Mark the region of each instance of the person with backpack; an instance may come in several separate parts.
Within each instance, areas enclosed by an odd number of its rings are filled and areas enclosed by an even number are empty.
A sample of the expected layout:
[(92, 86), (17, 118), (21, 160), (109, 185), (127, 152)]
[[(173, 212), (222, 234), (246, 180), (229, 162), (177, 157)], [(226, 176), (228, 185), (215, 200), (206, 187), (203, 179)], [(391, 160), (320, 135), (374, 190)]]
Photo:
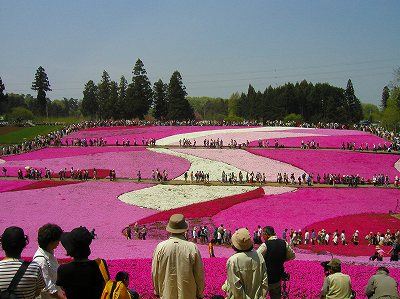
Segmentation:
[(90, 245), (93, 239), (89, 230), (85, 227), (81, 227), (75, 228), (70, 232), (63, 233), (61, 237), (61, 242), (67, 253), (67, 255), (72, 257), (73, 261), (69, 263), (61, 265), (58, 269), (57, 274), (57, 280), (56, 284), (64, 290), (68, 299), (98, 299), (102, 294), (105, 284), (109, 279), (108, 269), (105, 261), (101, 259), (93, 260), (89, 260), (89, 255), (91, 254)]
[(48, 223), (39, 228), (38, 233), (38, 241), (39, 247), (34, 255), (33, 260), (39, 264), (42, 270), (43, 275), (46, 285), (42, 292), (40, 296), (41, 299), (49, 299), (51, 298), (66, 299), (65, 295), (61, 288), (56, 285), (57, 275), (57, 270), (59, 266), (58, 262), (54, 254), (54, 250), (58, 247), (63, 230), (57, 225)]
[(21, 259), (21, 254), (23, 250), (29, 242), (28, 238), (24, 233), (23, 229), (15, 226), (6, 228), (0, 238), (1, 246), (5, 253), (5, 258), (0, 261), (0, 298), (11, 298), (12, 295), (17, 296), (13, 298), (33, 299), (40, 294), (45, 285), (45, 283), (40, 266), (35, 262), (27, 263)]

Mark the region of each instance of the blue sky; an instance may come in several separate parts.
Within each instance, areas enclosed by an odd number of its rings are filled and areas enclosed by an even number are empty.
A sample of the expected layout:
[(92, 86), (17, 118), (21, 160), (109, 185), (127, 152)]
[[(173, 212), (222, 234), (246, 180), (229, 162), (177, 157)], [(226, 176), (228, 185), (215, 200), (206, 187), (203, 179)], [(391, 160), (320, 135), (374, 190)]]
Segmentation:
[(345, 88), (348, 78), (352, 80), (356, 94), (362, 102), (379, 104), (383, 87), (393, 79), (393, 69), (400, 67), (400, 0), (381, 1), (359, 0), (311, 1), (295, 0), (291, 1), (181, 0), (162, 1), (104, 0), (0, 0), (0, 76), (6, 86), (6, 92), (35, 94), (30, 88), (37, 68), (41, 65), (46, 69), (53, 91), (47, 94), (52, 99), (67, 97), (82, 98), (83, 85), (89, 80), (99, 82), (103, 70), (107, 70), (112, 80), (119, 81), (122, 74), (131, 82), (133, 66), (138, 58), (142, 59), (152, 84), (160, 78), (167, 84), (174, 70), (179, 70), (190, 96), (228, 97), (234, 92), (246, 92), (249, 84), (262, 91), (269, 85), (276, 86), (305, 79), (314, 83), (325, 82)]

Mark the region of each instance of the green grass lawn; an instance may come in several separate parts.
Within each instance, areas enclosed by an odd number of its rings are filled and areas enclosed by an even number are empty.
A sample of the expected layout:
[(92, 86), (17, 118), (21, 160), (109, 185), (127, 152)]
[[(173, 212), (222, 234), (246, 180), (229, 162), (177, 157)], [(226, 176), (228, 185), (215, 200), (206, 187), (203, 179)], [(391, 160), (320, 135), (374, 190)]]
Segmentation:
[(62, 125), (40, 125), (33, 127), (25, 127), (17, 128), (14, 130), (10, 130), (10, 128), (4, 130), (0, 129), (0, 144), (17, 144), (21, 143), (25, 140), (30, 140), (39, 135), (44, 135), (50, 132), (55, 131), (65, 126)]

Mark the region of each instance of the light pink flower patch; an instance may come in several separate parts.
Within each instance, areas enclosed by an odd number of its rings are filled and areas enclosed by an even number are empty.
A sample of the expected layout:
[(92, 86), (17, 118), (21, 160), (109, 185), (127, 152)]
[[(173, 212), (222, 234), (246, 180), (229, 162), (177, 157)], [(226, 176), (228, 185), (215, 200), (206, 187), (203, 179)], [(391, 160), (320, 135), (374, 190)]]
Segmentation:
[(248, 152), (264, 157), (284, 162), (305, 170), (307, 173), (314, 173), (314, 180), (318, 172), (322, 178), (324, 173), (347, 175), (358, 175), (367, 179), (372, 179), (373, 175), (380, 174), (389, 175), (390, 182), (393, 182), (395, 176), (400, 174), (400, 173), (394, 166), (399, 159), (399, 155), (389, 154), (379, 154), (333, 150), (314, 150), (264, 149), (249, 149)]
[[(177, 157), (153, 152), (143, 148), (130, 148), (124, 147), (96, 148), (74, 148), (77, 154), (81, 149), (81, 155), (68, 156), (68, 149), (51, 148), (46, 149), (45, 153), (38, 152), (39, 158), (35, 158), (34, 152), (29, 155), (31, 159), (27, 160), (10, 160), (3, 164), (2, 167), (10, 168), (9, 176), (17, 176), (18, 168), (24, 169), (25, 165), (40, 169), (50, 168), (56, 177), (60, 169), (66, 168), (69, 173), (71, 166), (75, 169), (115, 169), (117, 177), (132, 178), (136, 178), (140, 169), (143, 178), (152, 178), (152, 170), (160, 169), (161, 173), (164, 169), (168, 171), (169, 178), (174, 178), (182, 174), (191, 166), (187, 160)], [(54, 158), (45, 159), (46, 153), (53, 152)], [(63, 153), (58, 154), (59, 150), (66, 152), (67, 156), (62, 157)], [(104, 152), (100, 151), (105, 148)], [(96, 153), (98, 149), (100, 152)]]
[[(90, 229), (95, 228), (99, 238), (92, 242), (92, 250), (94, 257), (99, 256), (106, 258), (126, 258), (132, 256), (131, 249), (132, 243), (127, 242), (122, 235), (121, 230), (129, 224), (157, 212), (150, 209), (145, 209), (125, 204), (118, 200), (117, 196), (122, 193), (152, 186), (148, 184), (119, 183), (107, 182), (86, 182), (78, 184), (62, 186), (54, 188), (41, 189), (13, 192), (0, 193), (0, 200), (2, 207), (0, 211), (0, 231), (3, 231), (6, 227), (14, 225), (22, 227), (30, 238), (31, 241), (23, 253), (24, 256), (32, 256), (36, 248), (37, 229), (47, 222), (59, 224), (65, 231), (69, 231), (75, 227), (82, 225)], [(60, 245), (57, 256), (65, 258), (64, 251)]]
[[(290, 174), (293, 173), (297, 176), (301, 175), (304, 171), (301, 169), (293, 166), (289, 164), (274, 160), (255, 155), (248, 151), (236, 149), (192, 149), (187, 148), (183, 149), (174, 149), (174, 151), (212, 160), (223, 162), (236, 167), (250, 173), (252, 171), (255, 173), (260, 172), (265, 174), (268, 181), (276, 181), (276, 177), (279, 172), (283, 173), (285, 172)], [(246, 173), (243, 173), (245, 179)]]

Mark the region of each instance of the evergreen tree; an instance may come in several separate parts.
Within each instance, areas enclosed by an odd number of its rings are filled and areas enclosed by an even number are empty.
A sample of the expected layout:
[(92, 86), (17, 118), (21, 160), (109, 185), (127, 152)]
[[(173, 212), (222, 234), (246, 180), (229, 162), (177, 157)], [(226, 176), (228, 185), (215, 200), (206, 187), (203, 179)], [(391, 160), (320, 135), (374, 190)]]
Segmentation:
[(40, 66), (37, 70), (35, 75), (35, 79), (32, 83), (31, 89), (37, 91), (36, 105), (37, 111), (42, 116), (46, 114), (47, 101), (46, 97), (46, 93), (47, 91), (51, 91), (50, 85), (47, 74), (42, 66)]
[(381, 102), (381, 107), (383, 111), (387, 106), (387, 100), (389, 99), (390, 95), (390, 91), (388, 86), (386, 86), (383, 88)]
[(169, 102), (168, 111), (168, 118), (172, 120), (190, 120), (194, 119), (194, 113), (193, 109), (186, 98), (187, 92), (186, 94), (186, 89), (182, 82), (181, 74), (176, 70), (172, 75), (168, 87), (168, 104)]
[(7, 112), (7, 96), (4, 94), (5, 86), (3, 82), (1, 76), (0, 79), (0, 115), (1, 115)]
[(148, 78), (143, 62), (139, 58), (134, 66), (133, 73), (134, 75), (132, 79), (132, 83), (128, 86), (127, 93), (127, 108), (130, 113), (128, 113), (128, 118), (135, 117), (142, 119), (148, 112), (151, 106), (152, 102), (152, 93), (151, 84)]
[(98, 114), (98, 106), (97, 91), (97, 87), (92, 80), (89, 80), (85, 85), (84, 91), (83, 92), (83, 96), (84, 94), (82, 101), (81, 111), (84, 116), (90, 116), (91, 119), (95, 119), (97, 114)]
[(104, 70), (102, 75), (102, 79), (98, 85), (98, 95), (97, 93), (99, 115), (100, 119), (106, 119), (111, 117), (113, 112), (109, 110), (112, 104), (110, 97), (111, 86), (111, 82), (110, 77), (107, 71)]
[(168, 113), (168, 106), (167, 97), (168, 85), (163, 83), (161, 79), (158, 80), (158, 81), (154, 83), (153, 92), (154, 115), (154, 117), (159, 120), (162, 120), (166, 118)]
[(127, 107), (126, 102), (127, 84), (128, 86), (127, 81), (124, 76), (121, 76), (118, 88), (118, 100), (116, 106), (116, 115), (117, 119), (121, 119), (126, 118), (126, 110), (125, 108)]
[(118, 93), (119, 87), (117, 83), (118, 82), (112, 81), (110, 83), (110, 92), (109, 101), (106, 103), (108, 104), (106, 108), (108, 118), (119, 119), (120, 119), (119, 100), (119, 95)]
[(355, 95), (353, 86), (351, 81), (349, 78), (347, 85), (345, 92), (344, 91), (345, 102), (348, 106), (343, 108), (345, 109), (348, 108), (349, 114), (348, 122), (354, 123), (359, 122), (362, 118), (362, 109), (361, 104), (359, 100)]
[(236, 92), (232, 94), (228, 100), (228, 116), (232, 118), (236, 117), (238, 116), (237, 112), (238, 108), (238, 103), (240, 96), (238, 92)]

